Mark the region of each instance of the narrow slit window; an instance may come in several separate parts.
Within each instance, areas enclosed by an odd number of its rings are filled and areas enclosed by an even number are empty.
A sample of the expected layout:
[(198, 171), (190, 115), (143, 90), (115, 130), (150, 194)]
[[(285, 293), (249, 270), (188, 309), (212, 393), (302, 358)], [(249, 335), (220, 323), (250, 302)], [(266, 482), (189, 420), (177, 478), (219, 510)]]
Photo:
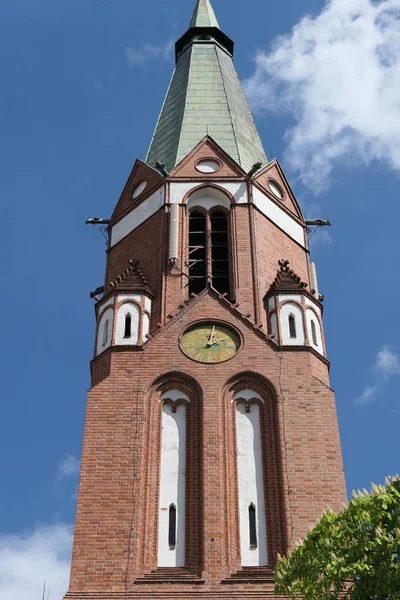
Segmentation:
[(176, 509), (175, 505), (171, 504), (169, 508), (169, 537), (168, 541), (170, 549), (175, 549), (176, 547)]
[(256, 510), (255, 506), (252, 502), (249, 507), (249, 524), (250, 544), (250, 548), (257, 548), (257, 541), (256, 518)]
[(107, 344), (108, 340), (108, 334), (109, 324), (109, 320), (107, 319), (104, 324), (103, 333), (102, 345), (103, 347)]
[(131, 336), (131, 330), (132, 322), (132, 318), (130, 313), (127, 313), (125, 316), (125, 323), (124, 338), (130, 338)]
[(194, 293), (199, 294), (206, 286), (206, 219), (205, 215), (196, 211), (192, 211), (189, 217), (189, 294)]
[(294, 315), (290, 314), (292, 315), (289, 315), (289, 326), (290, 338), (295, 339), (297, 336), (296, 327), (296, 323)]
[(211, 252), (212, 274), (212, 284), (215, 289), (222, 294), (230, 292), (229, 269), (228, 225), (227, 215), (221, 211), (216, 211), (211, 214)]
[(317, 336), (316, 327), (314, 320), (311, 320), (311, 329), (313, 344), (316, 346), (318, 346), (318, 340)]

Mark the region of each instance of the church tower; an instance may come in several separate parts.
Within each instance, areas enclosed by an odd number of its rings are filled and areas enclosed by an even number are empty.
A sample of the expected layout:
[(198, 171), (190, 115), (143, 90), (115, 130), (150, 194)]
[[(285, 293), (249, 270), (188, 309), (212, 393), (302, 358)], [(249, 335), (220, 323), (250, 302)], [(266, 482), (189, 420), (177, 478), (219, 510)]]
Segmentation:
[(277, 160), (268, 161), (233, 64), (233, 42), (220, 28), (209, 0), (198, 0), (187, 32), (176, 42), (176, 66), (145, 162), (137, 160), (108, 225), (109, 238), (103, 296), (96, 296), (96, 331), (86, 418), (70, 585), (67, 600), (161, 599), (274, 598), (273, 573), (278, 554), (285, 554), (328, 507), (340, 511), (346, 498), (334, 395), (330, 387), (322, 319), (323, 307), (317, 284), (315, 266), (310, 262), (305, 219)]

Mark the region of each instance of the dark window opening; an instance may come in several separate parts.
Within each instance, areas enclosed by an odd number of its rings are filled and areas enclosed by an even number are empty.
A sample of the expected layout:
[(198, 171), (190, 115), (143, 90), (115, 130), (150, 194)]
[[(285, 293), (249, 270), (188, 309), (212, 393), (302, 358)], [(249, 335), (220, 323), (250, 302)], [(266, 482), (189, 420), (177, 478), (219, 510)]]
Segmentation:
[(250, 548), (257, 548), (257, 542), (256, 519), (256, 510), (255, 506), (252, 502), (249, 507), (249, 521), (250, 543)]
[(289, 327), (290, 337), (293, 338), (297, 338), (296, 327), (295, 317), (292, 315), (290, 315), (289, 318)]
[(317, 337), (316, 326), (314, 320), (311, 320), (311, 328), (313, 344), (316, 346), (318, 346), (318, 341)]
[(124, 338), (130, 338), (131, 336), (131, 323), (132, 321), (130, 312), (125, 315), (125, 325)]
[(229, 277), (229, 261), (228, 238), (228, 224), (227, 215), (220, 211), (214, 211), (211, 216), (211, 253), (212, 275), (212, 284), (215, 289), (222, 294), (230, 292)]
[(175, 549), (176, 547), (176, 509), (175, 505), (171, 504), (169, 508), (169, 539), (168, 541), (170, 549)]
[(196, 212), (192, 212), (189, 217), (189, 295), (192, 293), (199, 294), (206, 286), (206, 217), (202, 213)]

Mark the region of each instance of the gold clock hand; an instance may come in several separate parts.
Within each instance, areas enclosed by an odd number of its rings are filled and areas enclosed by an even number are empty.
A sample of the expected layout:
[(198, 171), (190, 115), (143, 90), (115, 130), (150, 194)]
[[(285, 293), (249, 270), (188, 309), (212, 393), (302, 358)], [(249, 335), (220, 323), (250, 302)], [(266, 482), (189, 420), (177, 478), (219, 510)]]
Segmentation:
[(207, 345), (209, 346), (213, 345), (213, 340), (215, 333), (215, 326), (213, 326), (212, 330), (211, 330), (209, 339)]

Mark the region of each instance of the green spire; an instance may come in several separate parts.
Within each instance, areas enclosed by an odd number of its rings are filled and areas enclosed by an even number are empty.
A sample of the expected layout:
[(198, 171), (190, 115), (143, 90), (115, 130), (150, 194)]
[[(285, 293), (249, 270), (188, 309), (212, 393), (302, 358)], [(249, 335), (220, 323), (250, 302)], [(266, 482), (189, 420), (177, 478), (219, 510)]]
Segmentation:
[(169, 172), (190, 153), (207, 134), (247, 172), (259, 161), (264, 165), (268, 162), (241, 85), (233, 63), (233, 41), (220, 30), (209, 0), (198, 0), (188, 31), (176, 42), (176, 66), (154, 134), (146, 160), (152, 167), (157, 161), (163, 163)]
[(219, 28), (219, 25), (216, 16), (209, 0), (198, 0), (192, 16), (189, 26), (189, 28), (200, 27), (212, 27)]

